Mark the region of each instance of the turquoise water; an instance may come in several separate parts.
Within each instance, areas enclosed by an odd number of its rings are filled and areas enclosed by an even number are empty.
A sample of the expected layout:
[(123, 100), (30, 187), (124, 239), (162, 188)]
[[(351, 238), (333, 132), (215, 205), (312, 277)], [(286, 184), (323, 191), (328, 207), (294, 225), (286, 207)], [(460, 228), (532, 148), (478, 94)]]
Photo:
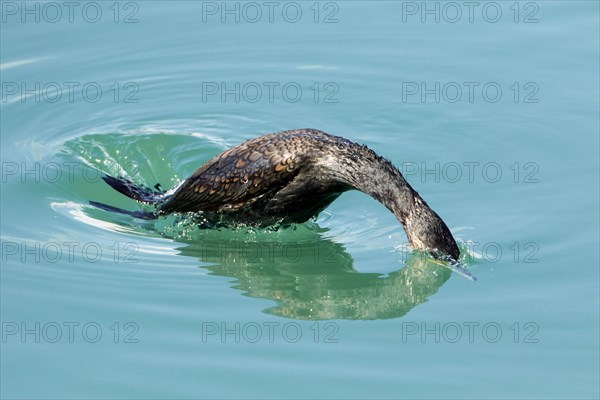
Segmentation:
[[(461, 3), (361, 1), (269, 3), (137, 1), (133, 2), (30, 3), (0, 2), (2, 209), (1, 325), (1, 397), (8, 398), (599, 398), (599, 5), (595, 1), (475, 2), (472, 9)], [(135, 210), (139, 206), (110, 189), (99, 179), (98, 170), (169, 188), (221, 151), (258, 134), (310, 126), (364, 143), (395, 163), (414, 187), (444, 219), (460, 242), (465, 264), (479, 280), (473, 283), (409, 251), (401, 225), (385, 207), (358, 191), (344, 194), (314, 221), (283, 230), (199, 230), (188, 220), (176, 217), (146, 222), (92, 208), (89, 199)]]

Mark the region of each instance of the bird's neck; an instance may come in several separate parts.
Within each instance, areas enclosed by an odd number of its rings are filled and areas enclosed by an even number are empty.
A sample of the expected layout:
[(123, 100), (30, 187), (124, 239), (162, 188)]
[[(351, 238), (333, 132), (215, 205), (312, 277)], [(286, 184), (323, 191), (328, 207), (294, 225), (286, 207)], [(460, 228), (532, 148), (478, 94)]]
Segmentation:
[(447, 256), (457, 259), (460, 255), (458, 247), (447, 226), (444, 222), (406, 181), (399, 170), (389, 161), (377, 155), (365, 146), (356, 145), (348, 148), (348, 152), (342, 157), (337, 157), (338, 163), (335, 169), (337, 178), (353, 188), (366, 193), (380, 202), (390, 210), (403, 225), (410, 243), (414, 249), (431, 251), (434, 255)]

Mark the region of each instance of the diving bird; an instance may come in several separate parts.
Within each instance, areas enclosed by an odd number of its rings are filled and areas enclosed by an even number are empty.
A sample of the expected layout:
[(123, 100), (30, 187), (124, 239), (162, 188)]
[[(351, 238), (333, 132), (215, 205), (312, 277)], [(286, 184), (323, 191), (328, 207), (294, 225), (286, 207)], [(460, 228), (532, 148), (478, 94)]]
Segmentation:
[(389, 209), (402, 224), (413, 248), (430, 252), (434, 257), (458, 259), (460, 251), (447, 225), (409, 184), (393, 164), (364, 145), (360, 145), (348, 139), (313, 129), (297, 129), (268, 134), (244, 142), (216, 156), (203, 165), (187, 179), (167, 192), (161, 191), (158, 184), (154, 189), (136, 184), (123, 177), (102, 176), (104, 180), (117, 191), (137, 201), (155, 206), (153, 211), (130, 211), (95, 202), (89, 203), (105, 210), (121, 213), (144, 219), (153, 219), (172, 213), (200, 213), (205, 221), (214, 224), (242, 223), (256, 226), (285, 225), (304, 222), (318, 214), (345, 191), (355, 189), (368, 194)]

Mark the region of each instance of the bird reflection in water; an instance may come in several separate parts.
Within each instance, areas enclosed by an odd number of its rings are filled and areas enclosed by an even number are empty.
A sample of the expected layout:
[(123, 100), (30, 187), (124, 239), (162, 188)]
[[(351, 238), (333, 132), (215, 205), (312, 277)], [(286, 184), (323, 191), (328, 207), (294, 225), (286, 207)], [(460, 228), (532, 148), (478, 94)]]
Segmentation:
[(365, 320), (399, 318), (406, 314), (414, 307), (426, 301), (448, 280), (452, 272), (430, 260), (426, 253), (415, 253), (397, 270), (388, 274), (359, 272), (354, 269), (354, 260), (342, 245), (318, 235), (317, 239), (300, 242), (264, 241), (249, 243), (242, 240), (233, 240), (214, 242), (206, 241), (179, 248), (183, 255), (195, 257), (209, 266), (201, 266), (214, 275), (236, 278), (237, 282), (233, 287), (253, 297), (273, 300), (278, 304), (264, 311), (270, 314), (294, 319), (311, 320), (340, 319)]

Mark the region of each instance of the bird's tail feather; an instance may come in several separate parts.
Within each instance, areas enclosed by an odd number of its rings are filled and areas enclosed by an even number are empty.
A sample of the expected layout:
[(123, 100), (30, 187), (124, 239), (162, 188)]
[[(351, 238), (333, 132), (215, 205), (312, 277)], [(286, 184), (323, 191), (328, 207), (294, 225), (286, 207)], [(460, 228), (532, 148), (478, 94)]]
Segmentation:
[[(154, 190), (145, 186), (136, 184), (126, 178), (120, 177), (113, 177), (109, 175), (106, 175), (101, 178), (114, 189), (128, 197), (140, 202), (150, 204), (155, 204), (162, 200), (164, 192), (159, 190)], [(159, 186), (158, 184), (155, 188)]]
[(149, 211), (131, 211), (123, 209), (97, 202), (93, 201), (88, 201), (91, 205), (103, 210), (132, 216), (139, 219), (150, 220), (158, 219), (158, 215), (156, 213)]
[[(145, 186), (136, 184), (126, 178), (120, 177), (115, 177), (108, 175), (106, 175), (101, 178), (114, 189), (128, 197), (140, 202), (148, 204), (156, 204), (164, 199), (164, 192), (159, 189), (160, 185), (156, 185), (154, 190)], [(155, 212), (147, 211), (130, 211), (94, 201), (89, 201), (90, 204), (98, 208), (108, 211), (132, 216), (139, 219), (150, 220), (157, 219), (159, 215)]]

